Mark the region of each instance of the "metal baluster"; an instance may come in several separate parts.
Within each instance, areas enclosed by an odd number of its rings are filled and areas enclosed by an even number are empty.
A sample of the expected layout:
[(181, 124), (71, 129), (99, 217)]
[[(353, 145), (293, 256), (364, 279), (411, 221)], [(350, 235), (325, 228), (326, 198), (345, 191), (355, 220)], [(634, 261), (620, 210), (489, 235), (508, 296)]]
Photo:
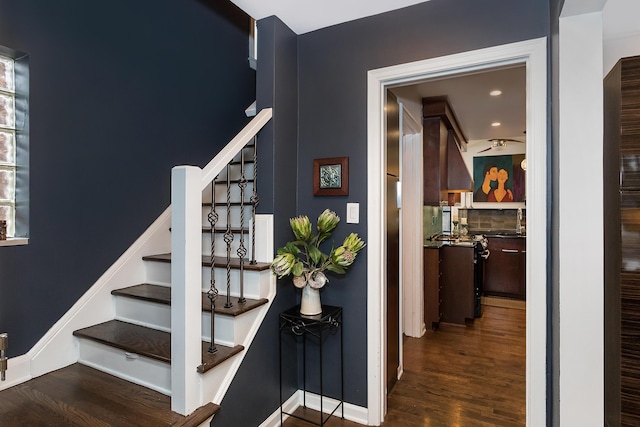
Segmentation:
[(210, 301), (211, 311), (211, 339), (208, 351), (210, 353), (216, 352), (217, 350), (214, 340), (215, 334), (215, 302), (219, 293), (215, 285), (215, 277), (214, 273), (215, 265), (215, 227), (219, 218), (218, 214), (215, 209), (215, 182), (218, 177), (217, 175), (211, 184), (211, 207), (208, 216), (208, 221), (211, 227), (210, 235), (211, 237), (211, 257), (210, 255), (211, 269), (210, 288), (206, 294)]
[(224, 306), (226, 308), (231, 308), (233, 305), (230, 298), (231, 278), (231, 247), (234, 237), (231, 228), (231, 198), (230, 175), (230, 167), (228, 164), (226, 167), (227, 176), (226, 181), (226, 197), (227, 219), (226, 231), (224, 235), (224, 240), (226, 244), (227, 254), (226, 262), (227, 272), (227, 291), (226, 300)]
[(240, 191), (240, 237), (239, 245), (237, 252), (239, 259), (240, 289), (240, 295), (238, 301), (241, 304), (246, 302), (246, 298), (244, 296), (244, 265), (247, 252), (244, 241), (244, 227), (245, 217), (244, 206), (245, 190), (247, 186), (247, 180), (245, 174), (244, 147), (241, 151), (241, 175), (238, 184)]
[(251, 240), (251, 244), (252, 258), (250, 264), (254, 265), (257, 264), (255, 253), (255, 232), (256, 210), (257, 206), (259, 203), (259, 198), (257, 192), (257, 135), (253, 136), (253, 192), (251, 197), (250, 202), (252, 206), (252, 217)]

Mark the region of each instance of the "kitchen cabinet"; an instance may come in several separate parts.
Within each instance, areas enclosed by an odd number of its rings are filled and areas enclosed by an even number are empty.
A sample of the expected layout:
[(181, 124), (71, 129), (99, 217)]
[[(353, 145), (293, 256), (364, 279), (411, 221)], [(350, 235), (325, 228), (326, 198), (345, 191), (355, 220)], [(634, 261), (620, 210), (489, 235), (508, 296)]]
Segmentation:
[(432, 330), (436, 329), (441, 319), (441, 297), (440, 292), (441, 288), (440, 257), (440, 249), (436, 248), (424, 248), (424, 318), (426, 328)]
[(526, 238), (522, 237), (494, 237), (488, 236), (488, 248), (490, 252), (490, 256), (485, 262), (484, 295), (506, 297), (523, 300), (525, 299), (526, 291)]
[(604, 425), (627, 426), (638, 426), (640, 402), (640, 378), (638, 371), (640, 364), (640, 354), (638, 350), (640, 299), (640, 246), (640, 182), (637, 164), (640, 153), (640, 90), (640, 57), (622, 58), (613, 68), (604, 80), (604, 150), (603, 154), (604, 240)]
[(454, 113), (450, 106), (446, 97), (423, 98), (423, 173), (424, 190), (423, 201), (424, 205), (440, 206), (440, 201), (449, 199), (449, 193), (459, 193), (465, 191), (473, 191), (473, 180), (460, 154), (460, 149), (466, 149), (466, 140), (459, 126)]
[(443, 246), (440, 250), (441, 261), (440, 265), (441, 277), (441, 312), (442, 310), (441, 322), (460, 324), (464, 325), (467, 319), (473, 320), (475, 318), (474, 311), (475, 294), (474, 283), (474, 264), (475, 250), (473, 247), (451, 246)]

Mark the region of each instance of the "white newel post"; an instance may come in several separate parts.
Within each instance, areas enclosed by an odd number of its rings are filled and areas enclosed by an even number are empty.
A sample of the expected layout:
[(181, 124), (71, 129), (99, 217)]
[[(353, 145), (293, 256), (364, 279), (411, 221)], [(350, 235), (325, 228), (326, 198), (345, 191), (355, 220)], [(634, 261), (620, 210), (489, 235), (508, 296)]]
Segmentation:
[(202, 257), (201, 248), (201, 215), (202, 195), (200, 186), (201, 178), (201, 171), (198, 167), (188, 166), (177, 166), (172, 169), (171, 190), (172, 229), (171, 234), (172, 259), (171, 264), (171, 358), (172, 410), (183, 415), (189, 414), (200, 406), (200, 393), (199, 378), (196, 369), (201, 363), (201, 261)]

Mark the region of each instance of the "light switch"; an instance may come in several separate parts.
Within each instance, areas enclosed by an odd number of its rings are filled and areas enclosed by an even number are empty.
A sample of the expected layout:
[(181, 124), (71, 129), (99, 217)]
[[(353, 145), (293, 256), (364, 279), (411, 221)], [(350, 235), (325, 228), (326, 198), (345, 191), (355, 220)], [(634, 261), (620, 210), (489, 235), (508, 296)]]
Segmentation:
[(346, 222), (349, 223), (355, 223), (355, 224), (359, 223), (359, 203), (347, 203), (347, 215)]

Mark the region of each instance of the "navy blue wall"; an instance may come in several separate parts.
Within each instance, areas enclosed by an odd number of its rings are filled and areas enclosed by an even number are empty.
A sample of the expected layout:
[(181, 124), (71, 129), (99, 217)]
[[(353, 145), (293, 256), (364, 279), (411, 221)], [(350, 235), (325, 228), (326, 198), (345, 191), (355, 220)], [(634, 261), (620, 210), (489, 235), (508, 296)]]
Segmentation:
[[(285, 242), (293, 238), (288, 219), (296, 215), (297, 164), (297, 126), (298, 104), (297, 77), (297, 36), (275, 16), (258, 22), (259, 39), (257, 93), (257, 109), (272, 108), (274, 117), (261, 131), (258, 138), (259, 165), (258, 169), (260, 202), (258, 211), (275, 214), (274, 237), (276, 247), (283, 246)], [(296, 304), (296, 293), (290, 279), (279, 280), (276, 297), (234, 380), (221, 404), (222, 410), (212, 421), (212, 426), (258, 426), (280, 405), (279, 395), (279, 313)], [(294, 342), (288, 339), (283, 342), (282, 360), (283, 366), (283, 400), (288, 399), (297, 388), (297, 351)]]
[[(418, 5), (320, 30), (299, 36), (299, 74), (298, 205), (300, 214), (316, 215), (325, 208), (331, 208), (344, 218), (347, 202), (360, 202), (360, 225), (341, 223), (336, 232), (338, 236), (354, 231), (367, 240), (367, 173), (366, 154), (367, 146), (366, 93), (367, 70), (549, 35), (549, 6), (547, 1), (477, 0), (433, 0)], [(367, 329), (366, 308), (367, 282), (366, 249), (345, 277), (333, 278), (322, 294), (322, 303), (345, 306), (344, 322), (346, 366), (345, 397), (349, 403), (367, 406)], [(350, 170), (348, 197), (314, 197), (312, 193), (312, 159), (348, 155)]]
[(255, 72), (247, 66), (249, 18), (226, 1), (158, 0), (151, 2), (113, 0), (108, 2), (19, 0), (0, 0), (0, 44), (30, 54), (30, 157), (31, 198), (29, 246), (0, 248), (0, 332), (9, 332), (9, 356), (17, 356), (28, 351), (170, 203), (170, 170), (173, 165), (190, 164), (202, 166), (248, 122), (243, 110), (255, 99)]

